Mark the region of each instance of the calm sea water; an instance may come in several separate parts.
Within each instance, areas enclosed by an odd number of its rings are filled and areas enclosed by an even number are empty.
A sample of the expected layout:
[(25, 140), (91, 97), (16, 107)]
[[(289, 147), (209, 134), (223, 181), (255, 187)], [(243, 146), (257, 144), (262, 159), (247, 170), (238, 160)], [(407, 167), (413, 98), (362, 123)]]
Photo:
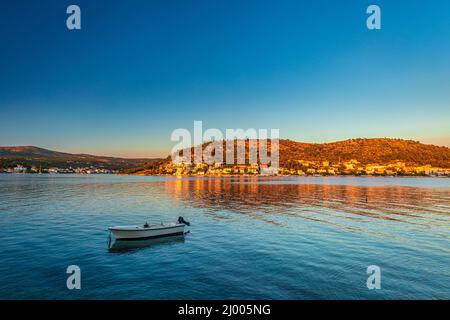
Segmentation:
[[(232, 179), (202, 178), (128, 177), (109, 175), (4, 175), (0, 176), (0, 299), (294, 299), (419, 299), (450, 299), (450, 179), (428, 178), (345, 178), (341, 177), (281, 178), (238, 178)], [(190, 233), (180, 238), (129, 243), (108, 243), (108, 226), (149, 222), (174, 221), (181, 215), (191, 222)], [(67, 290), (67, 265), (78, 265), (81, 269), (81, 290)], [(366, 286), (368, 265), (378, 265), (381, 269), (381, 290), (369, 290)]]

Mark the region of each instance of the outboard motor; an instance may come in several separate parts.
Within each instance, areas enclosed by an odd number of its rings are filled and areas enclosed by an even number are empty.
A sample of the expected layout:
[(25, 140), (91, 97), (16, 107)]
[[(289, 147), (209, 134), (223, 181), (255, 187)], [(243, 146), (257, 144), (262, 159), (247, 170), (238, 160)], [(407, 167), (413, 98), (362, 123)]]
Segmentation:
[(190, 223), (188, 221), (184, 220), (184, 219), (181, 215), (178, 219), (178, 223), (188, 225), (186, 226), (190, 226)]

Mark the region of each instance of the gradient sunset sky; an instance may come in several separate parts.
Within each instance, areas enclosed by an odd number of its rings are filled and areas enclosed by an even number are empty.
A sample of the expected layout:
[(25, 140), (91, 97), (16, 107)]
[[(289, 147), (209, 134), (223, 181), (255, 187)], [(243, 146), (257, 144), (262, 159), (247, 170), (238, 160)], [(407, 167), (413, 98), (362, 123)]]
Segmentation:
[[(202, 120), (205, 128), (279, 128), (282, 137), (307, 142), (326, 142), (359, 137), (392, 137), (418, 140), (427, 143), (450, 146), (450, 1), (378, 0), (302, 1), (226, 0), (60, 1), (7, 1), (0, 4), (0, 146), (33, 145), (59, 151), (134, 157), (166, 156), (175, 143), (170, 141), (170, 133), (177, 128), (193, 129), (193, 120)], [(372, 32), (366, 28), (366, 7), (371, 4), (380, 5), (382, 12), (382, 30)], [(80, 5), (82, 14), (82, 31), (69, 31), (66, 27), (66, 7), (71, 4)]]

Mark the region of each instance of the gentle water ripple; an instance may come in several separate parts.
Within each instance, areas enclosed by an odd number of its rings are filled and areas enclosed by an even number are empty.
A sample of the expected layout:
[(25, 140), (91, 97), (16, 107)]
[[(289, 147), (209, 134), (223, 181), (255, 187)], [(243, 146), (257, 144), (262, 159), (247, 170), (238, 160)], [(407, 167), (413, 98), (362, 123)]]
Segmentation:
[[(54, 299), (111, 299), (115, 298), (166, 299), (234, 299), (335, 299), (450, 298), (450, 179), (414, 178), (324, 178), (316, 177), (294, 178), (189, 178), (53, 175), (0, 175), (0, 230), (2, 245), (0, 252), (0, 298)], [(180, 214), (192, 222), (191, 231), (185, 238), (142, 242), (133, 245), (115, 243), (108, 249), (107, 227), (111, 225), (166, 221), (175, 221)], [(66, 277), (65, 268), (71, 264), (78, 264), (82, 270), (82, 291), (70, 291), (65, 288)], [(382, 267), (382, 290), (371, 291), (366, 288), (366, 267), (373, 263)]]

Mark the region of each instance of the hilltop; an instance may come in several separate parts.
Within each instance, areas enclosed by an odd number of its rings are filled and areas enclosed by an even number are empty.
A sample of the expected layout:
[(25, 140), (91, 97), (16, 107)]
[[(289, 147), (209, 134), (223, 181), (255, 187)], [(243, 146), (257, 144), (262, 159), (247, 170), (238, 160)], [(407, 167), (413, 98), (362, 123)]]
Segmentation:
[(328, 143), (317, 144), (296, 142), (291, 140), (280, 140), (280, 159), (281, 165), (285, 164), (290, 161), (298, 159), (314, 161), (321, 161), (340, 162), (354, 159), (363, 164), (375, 163), (379, 163), (383, 164), (395, 161), (402, 161), (409, 165), (428, 165), (450, 168), (450, 148), (441, 146), (423, 144), (417, 141), (386, 138), (360, 139), (362, 138)]
[[(296, 172), (323, 173), (332, 174), (345, 173), (350, 174), (355, 173), (362, 174), (371, 172), (376, 173), (381, 172), (386, 174), (395, 173), (404, 174), (424, 172), (434, 172), (432, 168), (450, 168), (450, 148), (446, 147), (424, 144), (417, 141), (386, 138), (378, 138), (364, 139), (360, 138), (328, 143), (305, 143), (280, 138), (279, 145), (280, 167)], [(139, 167), (124, 171), (124, 173), (139, 174), (177, 174), (181, 171), (171, 166), (171, 157), (169, 156), (165, 159), (144, 165)], [(225, 172), (241, 173), (242, 168), (235, 170), (233, 168)], [(199, 172), (209, 173), (214, 171), (201, 168)], [(189, 169), (183, 169), (182, 174), (189, 172)], [(206, 143), (202, 145), (203, 149), (210, 143)], [(430, 168), (425, 168), (415, 169), (428, 165)], [(250, 172), (248, 169), (242, 172)], [(248, 153), (248, 143), (246, 149)], [(353, 162), (355, 165), (347, 163)], [(194, 174), (198, 171), (193, 170)]]
[(77, 167), (88, 167), (92, 166), (113, 169), (119, 169), (137, 167), (160, 159), (142, 159), (138, 158), (134, 159), (123, 158), (103, 156), (98, 156), (86, 154), (74, 154), (55, 151), (50, 150), (33, 146), (12, 146), (10, 147), (0, 147), (0, 168), (13, 167), (17, 165), (21, 165), (30, 167), (33, 166), (45, 168), (56, 167), (60, 168)]

